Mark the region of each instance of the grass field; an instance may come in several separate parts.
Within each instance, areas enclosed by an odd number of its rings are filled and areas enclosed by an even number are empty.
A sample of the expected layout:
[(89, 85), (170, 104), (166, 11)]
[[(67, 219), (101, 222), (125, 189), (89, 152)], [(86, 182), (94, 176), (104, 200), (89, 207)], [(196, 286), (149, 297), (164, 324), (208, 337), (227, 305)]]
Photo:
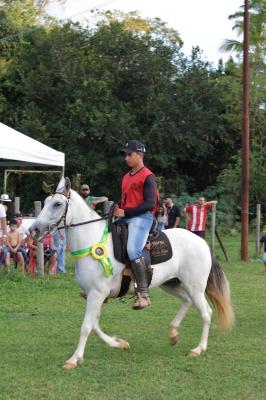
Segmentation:
[[(264, 347), (266, 336), (266, 275), (261, 272), (263, 268), (261, 264), (255, 262), (243, 263), (239, 261), (239, 237), (225, 237), (225, 245), (230, 257), (230, 262), (226, 264), (218, 249), (218, 255), (231, 285), (232, 295), (236, 317), (236, 325), (232, 332), (220, 333), (217, 329), (215, 316), (211, 328), (207, 353), (198, 358), (190, 360), (187, 356), (190, 349), (198, 343), (201, 330), (201, 322), (197, 313), (193, 308), (184, 321), (181, 330), (181, 340), (174, 348), (168, 344), (168, 324), (177, 311), (178, 301), (158, 289), (152, 290), (152, 305), (149, 309), (139, 312), (131, 310), (131, 299), (125, 302), (113, 300), (104, 305), (101, 323), (103, 330), (112, 335), (116, 335), (129, 341), (131, 347), (129, 352), (109, 348), (95, 336), (90, 336), (86, 347), (84, 363), (75, 370), (62, 370), (63, 363), (73, 352), (77, 343), (86, 302), (79, 297), (79, 289), (76, 285), (72, 263), (68, 262), (68, 271), (66, 275), (33, 280), (15, 271), (8, 275), (0, 273), (0, 298), (1, 302), (0, 337), (1, 354), (0, 367), (0, 399), (69, 399), (114, 400), (209, 399), (255, 400), (266, 399), (266, 353)], [(254, 243), (251, 242), (251, 257), (254, 251)]]

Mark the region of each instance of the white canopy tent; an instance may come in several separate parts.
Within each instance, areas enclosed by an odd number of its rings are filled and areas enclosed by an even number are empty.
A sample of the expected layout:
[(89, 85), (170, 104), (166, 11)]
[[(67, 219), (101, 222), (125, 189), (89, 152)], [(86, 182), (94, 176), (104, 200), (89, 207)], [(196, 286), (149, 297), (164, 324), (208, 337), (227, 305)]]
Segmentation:
[(43, 144), (1, 123), (0, 124), (0, 166), (11, 167), (23, 167), (48, 166), (58, 166), (63, 169), (59, 171), (41, 171), (5, 169), (4, 176), (4, 191), (6, 193), (7, 179), (10, 173), (42, 173), (57, 174), (64, 173), (65, 159), (65, 154)]
[[(41, 165), (59, 166), (64, 168), (65, 162), (65, 154), (61, 152), (55, 150), (13, 129), (1, 123), (0, 124), (0, 159), (20, 161), (24, 162), (21, 165), (30, 165), (28, 166)], [(13, 163), (5, 164), (6, 165), (19, 165)]]

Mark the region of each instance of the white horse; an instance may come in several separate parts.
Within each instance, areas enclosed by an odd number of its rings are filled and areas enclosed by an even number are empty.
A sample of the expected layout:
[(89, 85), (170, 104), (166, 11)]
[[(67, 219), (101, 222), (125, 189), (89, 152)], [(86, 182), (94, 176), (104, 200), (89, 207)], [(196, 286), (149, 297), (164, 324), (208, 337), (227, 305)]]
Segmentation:
[[(87, 252), (90, 247), (100, 242), (107, 223), (93, 210), (83, 200), (75, 191), (71, 190), (69, 178), (62, 178), (53, 197), (45, 203), (44, 207), (30, 229), (32, 236), (40, 240), (48, 233), (60, 226), (66, 224), (68, 244), (72, 254), (77, 255), (76, 264), (76, 272), (77, 282), (87, 296), (87, 306), (81, 329), (79, 343), (74, 353), (65, 363), (64, 368), (75, 368), (83, 359), (86, 342), (89, 335), (93, 330), (106, 343), (112, 347), (124, 349), (130, 348), (128, 342), (122, 339), (109, 336), (101, 330), (99, 323), (102, 305), (107, 297), (116, 297), (121, 287), (122, 273), (125, 266), (114, 258), (112, 239), (111, 235), (106, 236), (106, 250), (102, 247), (103, 252), (106, 252), (112, 265), (112, 270), (108, 269), (110, 265), (103, 268), (99, 261)], [(178, 228), (165, 231), (172, 245), (173, 255), (170, 260), (153, 266), (153, 274), (150, 288), (159, 286), (171, 294), (180, 298), (182, 303), (179, 311), (170, 324), (170, 343), (175, 344), (179, 337), (179, 328), (182, 321), (192, 304), (198, 309), (203, 322), (203, 328), (199, 344), (191, 350), (189, 355), (193, 357), (198, 356), (207, 349), (207, 343), (212, 314), (212, 310), (205, 298), (206, 293), (217, 311), (219, 323), (222, 329), (230, 328), (235, 320), (231, 304), (229, 284), (223, 272), (217, 263), (213, 260), (207, 243), (201, 238), (186, 230)], [(134, 293), (134, 285), (131, 283), (130, 292)]]

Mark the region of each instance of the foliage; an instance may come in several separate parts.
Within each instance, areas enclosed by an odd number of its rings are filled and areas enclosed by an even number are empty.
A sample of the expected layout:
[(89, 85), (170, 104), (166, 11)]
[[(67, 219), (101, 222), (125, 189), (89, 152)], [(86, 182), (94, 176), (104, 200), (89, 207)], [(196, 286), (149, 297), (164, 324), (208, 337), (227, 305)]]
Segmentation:
[[(221, 173), (226, 175), (241, 147), (241, 66), (230, 59), (225, 65), (221, 61), (217, 69), (203, 59), (200, 48), (193, 48), (191, 56), (185, 57), (182, 51), (182, 41), (177, 32), (173, 31), (160, 19), (143, 19), (136, 13), (125, 14), (121, 12), (98, 13), (98, 25), (84, 28), (78, 24), (54, 22), (50, 24), (42, 15), (44, 0), (37, 4), (30, 0), (25, 3), (26, 14), (24, 15), (21, 1), (6, 2), (0, 21), (0, 31), (3, 36), (14, 34), (12, 41), (0, 41), (0, 113), (1, 121), (66, 154), (66, 174), (72, 177), (80, 176), (79, 181), (90, 183), (95, 194), (106, 194), (110, 199), (118, 200), (120, 188), (120, 178), (125, 171), (124, 163), (119, 154), (119, 150), (129, 138), (137, 138), (145, 143), (148, 151), (145, 162), (164, 181), (163, 190), (180, 196), (183, 192), (190, 195), (216, 187), (218, 196), (230, 192), (230, 203), (239, 200), (230, 189), (230, 181), (221, 178), (217, 185), (217, 178)], [(252, 77), (251, 131), (257, 146), (253, 158), (262, 160), (263, 155), (257, 148), (262, 148), (265, 122), (265, 73), (256, 68)], [(42, 195), (36, 188), (36, 182), (18, 180), (13, 181), (13, 189), (23, 190), (23, 183), (27, 191), (23, 195), (23, 203), (28, 204)], [(258, 189), (264, 179), (263, 168), (257, 172), (257, 185), (251, 201), (258, 198)]]

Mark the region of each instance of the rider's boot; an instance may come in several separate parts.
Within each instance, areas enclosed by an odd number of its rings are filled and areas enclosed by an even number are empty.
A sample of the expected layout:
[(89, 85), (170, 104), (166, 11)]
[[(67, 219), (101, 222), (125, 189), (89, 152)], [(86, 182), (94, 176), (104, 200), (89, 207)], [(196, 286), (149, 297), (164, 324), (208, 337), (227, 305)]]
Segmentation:
[(136, 286), (135, 293), (136, 291), (136, 296), (135, 301), (133, 305), (133, 309), (141, 309), (145, 308), (151, 304), (149, 297), (148, 287), (148, 283), (146, 267), (145, 262), (143, 258), (137, 258), (139, 259), (132, 260), (131, 263), (132, 270), (135, 278)]

